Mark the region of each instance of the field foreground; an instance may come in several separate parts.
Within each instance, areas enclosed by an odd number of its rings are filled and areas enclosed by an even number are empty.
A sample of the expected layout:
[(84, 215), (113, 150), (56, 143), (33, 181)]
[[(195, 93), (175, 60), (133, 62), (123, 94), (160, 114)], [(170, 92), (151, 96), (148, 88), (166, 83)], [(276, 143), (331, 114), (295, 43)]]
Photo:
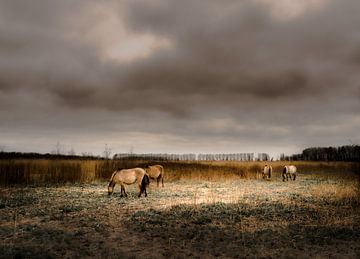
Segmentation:
[(173, 257), (322, 257), (360, 258), (360, 214), (357, 185), (356, 180), (323, 177), (316, 175), (300, 175), (297, 180), (283, 183), (279, 178), (270, 181), (251, 179), (230, 179), (226, 181), (201, 181), (187, 180), (166, 182), (164, 188), (157, 188), (155, 184), (151, 184), (148, 197), (136, 198), (137, 192), (134, 185), (128, 188), (130, 194), (128, 198), (120, 198), (120, 190), (118, 185), (113, 196), (108, 197), (106, 190), (107, 183), (68, 185), (57, 187), (23, 187), (1, 188), (0, 193), (0, 256), (7, 258), (16, 257), (20, 258), (83, 257), (125, 258), (130, 257), (160, 258)]

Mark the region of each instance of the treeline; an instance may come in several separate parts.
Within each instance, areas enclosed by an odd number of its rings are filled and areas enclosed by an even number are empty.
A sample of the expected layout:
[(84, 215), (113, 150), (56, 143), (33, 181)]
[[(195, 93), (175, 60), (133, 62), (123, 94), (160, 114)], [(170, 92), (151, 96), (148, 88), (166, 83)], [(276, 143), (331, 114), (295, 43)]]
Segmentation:
[(104, 159), (104, 158), (97, 156), (97, 157), (90, 155), (84, 155), (80, 156), (76, 155), (54, 154), (47, 153), (45, 154), (35, 153), (29, 152), (31, 153), (13, 152), (0, 152), (0, 159), (44, 159), (65, 160), (87, 160)]
[[(120, 153), (114, 155), (113, 159), (123, 159), (142, 160), (165, 161), (254, 161), (255, 158), (254, 153), (233, 153), (201, 154), (192, 154), (194, 153), (182, 154), (152, 153), (143, 154), (127, 153)], [(259, 153), (258, 156), (257, 161), (266, 161), (270, 160), (269, 155), (265, 153)]]
[(191, 161), (196, 160), (196, 154), (189, 153), (187, 154), (177, 154), (157, 153), (146, 153), (142, 154), (130, 153), (118, 153), (113, 156), (113, 159), (118, 160), (142, 160), (163, 161)]
[[(113, 159), (118, 160), (140, 160), (163, 161), (270, 161), (270, 156), (266, 153), (258, 153), (256, 157), (253, 153), (219, 153), (213, 154), (209, 153), (203, 154), (202, 153), (198, 154), (191, 153), (181, 154), (155, 153), (146, 153), (142, 154), (130, 153), (118, 153), (113, 156)], [(90, 155), (88, 153), (81, 155), (58, 154), (48, 153), (44, 154), (36, 153), (8, 152), (0, 152), (0, 159), (35, 159), (70, 160), (102, 160), (107, 159), (108, 156), (103, 157)]]
[[(201, 154), (188, 153), (184, 154), (153, 153), (136, 154), (134, 153), (118, 153), (113, 156), (113, 159), (118, 160), (141, 160), (164, 161), (268, 161), (271, 159), (267, 153), (258, 153), (257, 157), (255, 157), (254, 153), (233, 153)], [(0, 159), (42, 159), (65, 160), (103, 160), (107, 158), (105, 157), (96, 156), (90, 155), (71, 155), (47, 153), (46, 154), (34, 153), (10, 152), (0, 152)]]
[(281, 155), (280, 160), (308, 161), (341, 161), (356, 162), (360, 162), (360, 145), (345, 145), (347, 146), (333, 147), (319, 147), (307, 148), (303, 150), (301, 154), (296, 154), (289, 156)]
[[(274, 160), (266, 153), (258, 153), (256, 157), (253, 153), (228, 153), (206, 154), (192, 154), (194, 153), (180, 154), (154, 153), (139, 154), (131, 153), (118, 153), (113, 156), (113, 160), (127, 160), (132, 161), (136, 160), (153, 161), (267, 161)], [(360, 145), (345, 145), (347, 146), (333, 147), (313, 147), (304, 149), (301, 154), (295, 154), (288, 156), (281, 154), (280, 157), (280, 161), (337, 161), (360, 162)], [(0, 152), (0, 160), (11, 159), (37, 159), (60, 160), (107, 160), (109, 157), (109, 153), (103, 157), (99, 156), (94, 156), (89, 153), (85, 153), (81, 155), (59, 154), (48, 153), (44, 154), (36, 153), (8, 152)]]

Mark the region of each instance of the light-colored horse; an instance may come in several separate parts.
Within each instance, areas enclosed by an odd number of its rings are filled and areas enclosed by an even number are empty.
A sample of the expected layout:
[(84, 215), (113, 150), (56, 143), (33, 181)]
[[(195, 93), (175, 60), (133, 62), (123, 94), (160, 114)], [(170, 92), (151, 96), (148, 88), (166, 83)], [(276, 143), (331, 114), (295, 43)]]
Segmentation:
[(273, 170), (271, 165), (265, 165), (264, 169), (263, 170), (263, 179), (270, 179), (272, 175)]
[(287, 180), (288, 182), (289, 178), (295, 180), (296, 178), (297, 169), (296, 166), (292, 165), (287, 165), (289, 166), (284, 166), (283, 173), (282, 172), (283, 181)]
[(159, 183), (161, 179), (162, 185), (163, 188), (164, 186), (164, 170), (163, 166), (159, 165), (154, 165), (152, 166), (147, 166), (145, 169), (146, 173), (148, 174), (151, 179), (156, 179), (157, 181), (157, 187), (159, 187)]
[(115, 170), (111, 177), (110, 182), (108, 186), (108, 194), (110, 195), (114, 192), (114, 187), (118, 182), (121, 186), (121, 193), (120, 197), (127, 196), (125, 185), (130, 185), (136, 183), (138, 183), (139, 190), (139, 194), (138, 197), (140, 197), (143, 192), (145, 193), (145, 197), (147, 197), (146, 186), (149, 185), (149, 177), (146, 173), (144, 169), (140, 168), (134, 168), (130, 169), (121, 169)]

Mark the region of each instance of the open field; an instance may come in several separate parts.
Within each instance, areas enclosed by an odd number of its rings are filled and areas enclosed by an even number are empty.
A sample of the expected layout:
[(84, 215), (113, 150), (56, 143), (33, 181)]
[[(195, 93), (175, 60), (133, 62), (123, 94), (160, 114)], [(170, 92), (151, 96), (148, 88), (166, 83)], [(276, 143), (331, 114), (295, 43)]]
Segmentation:
[(214, 177), (207, 180), (203, 176), (194, 174), (186, 177), (165, 182), (165, 188), (158, 188), (152, 182), (147, 198), (138, 198), (135, 186), (129, 187), (130, 197), (120, 199), (120, 187), (115, 188), (114, 196), (107, 197), (107, 180), (84, 184), (69, 184), (53, 186), (2, 187), (0, 193), (0, 256), (5, 257), (34, 257), (38, 258), (65, 257), (138, 258), (197, 257), (275, 257), (326, 258), (330, 257), (347, 258), (360, 258), (360, 217), (358, 181), (353, 173), (345, 174), (331, 170), (327, 173), (303, 170), (296, 181), (282, 182), (278, 174), (271, 180), (263, 180), (256, 177), (243, 178), (234, 176), (226, 177)]

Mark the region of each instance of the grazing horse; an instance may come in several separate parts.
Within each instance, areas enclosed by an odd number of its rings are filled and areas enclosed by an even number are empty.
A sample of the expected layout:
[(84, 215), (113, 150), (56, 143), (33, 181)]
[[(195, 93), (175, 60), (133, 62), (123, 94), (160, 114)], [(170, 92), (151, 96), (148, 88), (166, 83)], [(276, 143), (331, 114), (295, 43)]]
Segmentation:
[(113, 193), (115, 184), (119, 183), (121, 186), (121, 193), (120, 197), (124, 197), (123, 196), (127, 197), (127, 194), (125, 189), (125, 185), (129, 185), (133, 184), (137, 182), (138, 184), (139, 189), (139, 193), (138, 197), (140, 197), (143, 192), (145, 193), (145, 197), (147, 197), (146, 186), (150, 184), (149, 178), (144, 169), (140, 168), (133, 168), (131, 169), (121, 169), (115, 170), (111, 177), (110, 182), (108, 186), (108, 194), (110, 195)]
[(159, 183), (161, 179), (162, 185), (163, 188), (164, 186), (164, 170), (163, 166), (159, 165), (154, 165), (152, 166), (147, 166), (145, 169), (146, 173), (148, 174), (151, 179), (156, 179), (157, 181), (157, 187), (159, 187)]
[(263, 179), (270, 179), (272, 174), (273, 170), (271, 165), (265, 165), (264, 169), (263, 170)]
[(283, 181), (287, 181), (292, 178), (294, 181), (296, 178), (296, 173), (297, 169), (296, 166), (292, 165), (287, 165), (289, 166), (284, 166), (283, 173), (282, 172)]

